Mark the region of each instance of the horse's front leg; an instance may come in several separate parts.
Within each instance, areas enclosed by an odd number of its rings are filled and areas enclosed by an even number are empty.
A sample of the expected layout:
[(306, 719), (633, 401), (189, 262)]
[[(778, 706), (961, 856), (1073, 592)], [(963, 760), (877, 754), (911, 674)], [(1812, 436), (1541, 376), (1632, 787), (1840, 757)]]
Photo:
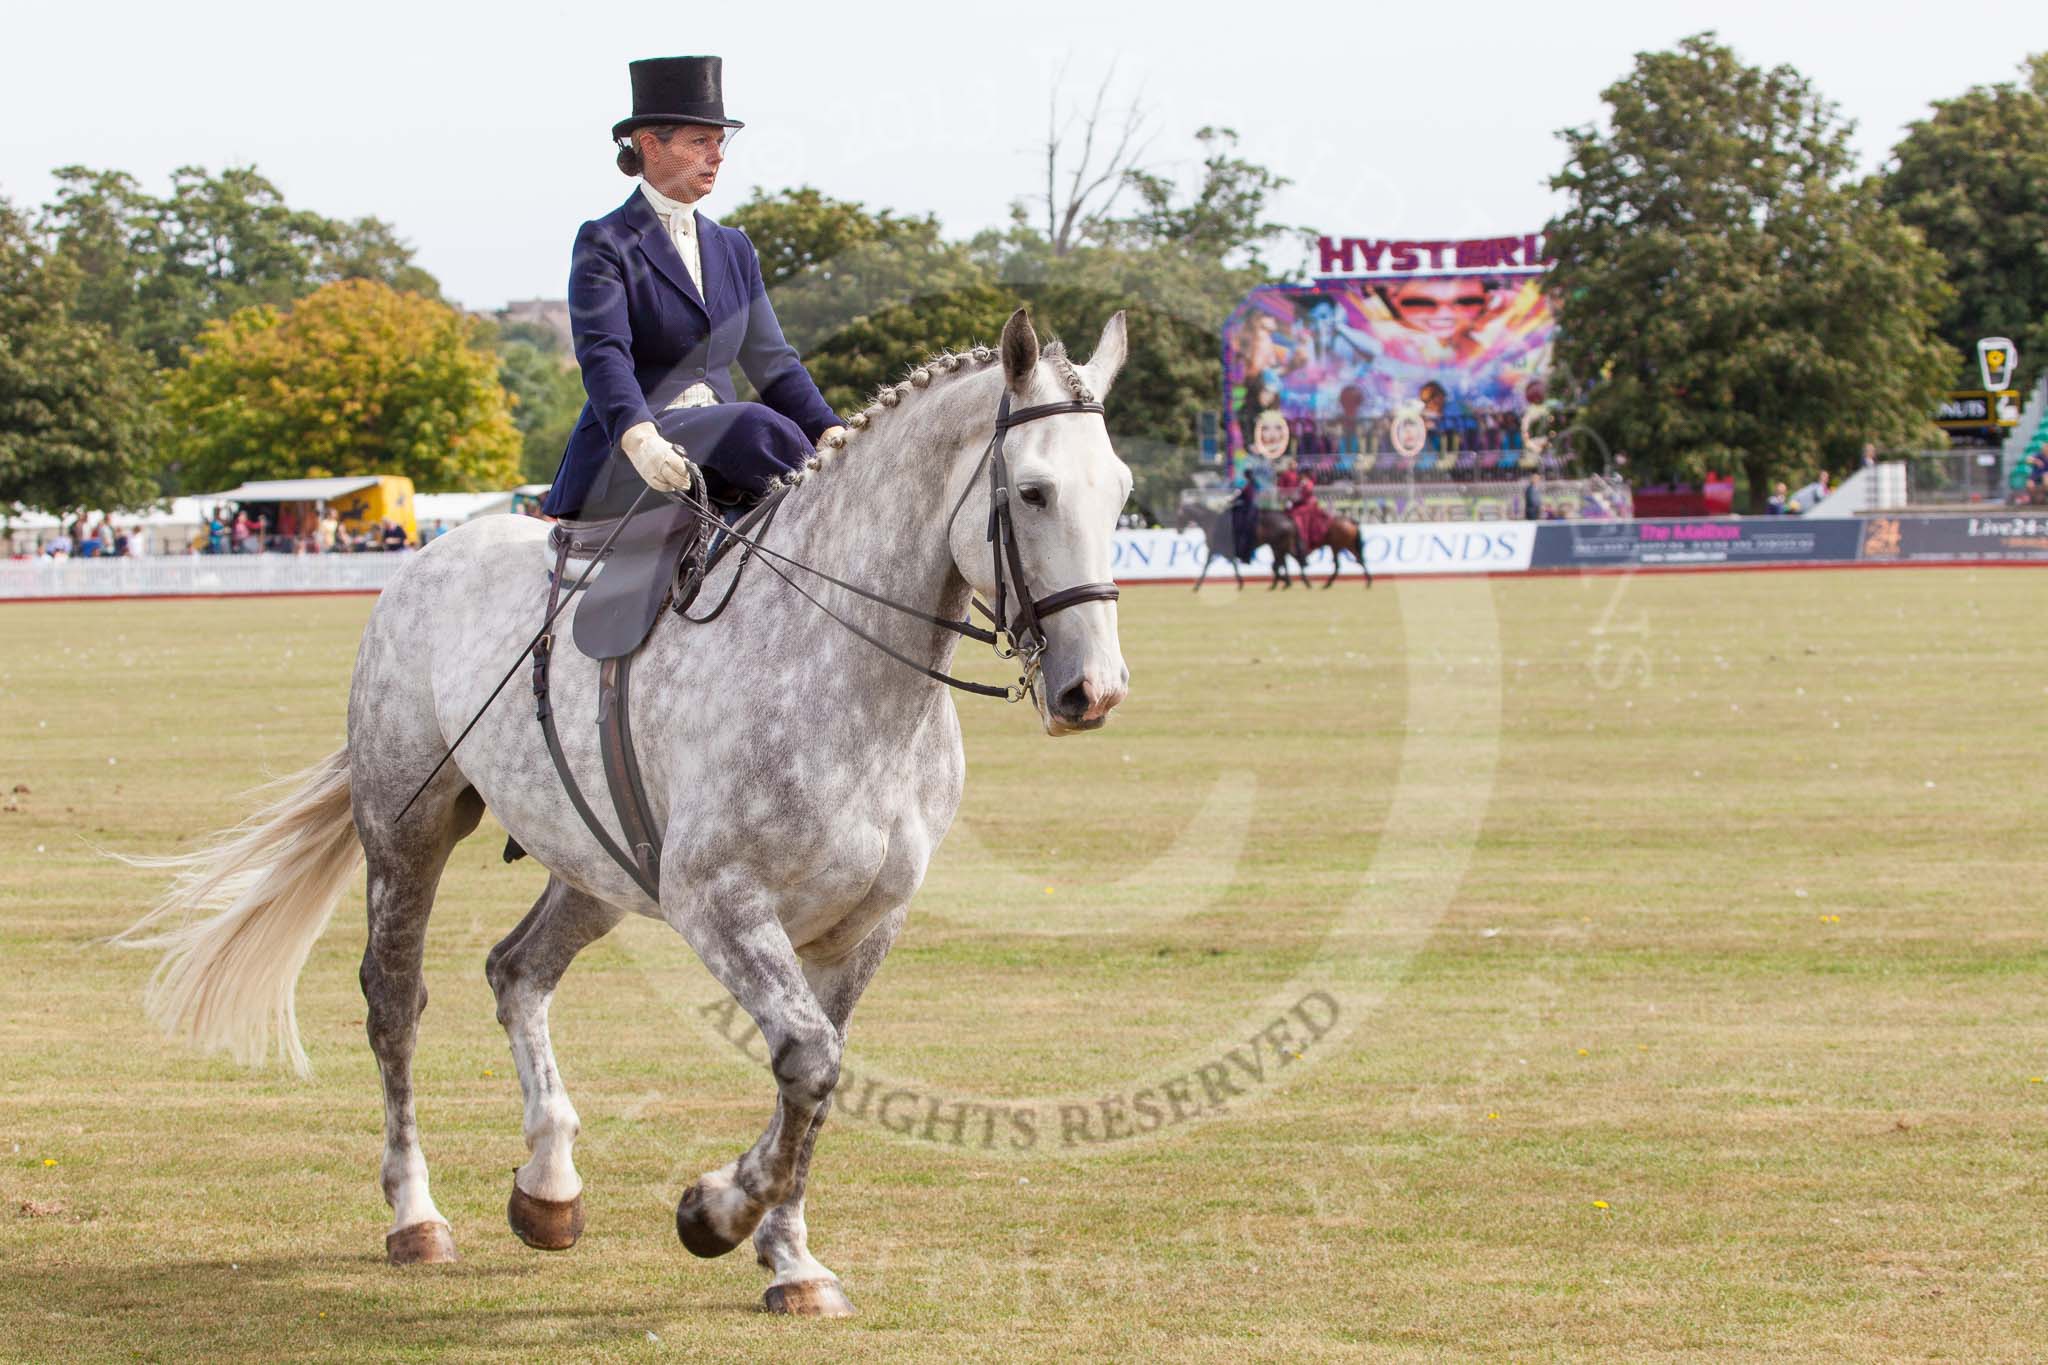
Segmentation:
[[(677, 1209), (677, 1232), (689, 1252), (704, 1258), (727, 1253), (753, 1232), (768, 1210), (788, 1199), (797, 1187), (801, 1158), (811, 1131), (837, 1083), (842, 1045), (841, 1033), (818, 1002), (768, 896), (753, 881), (730, 875), (664, 895), (663, 915), (684, 936), (712, 974), (756, 1023), (767, 1050), (778, 1091), (777, 1110), (760, 1139), (738, 1159), (702, 1176), (684, 1192)], [(665, 881), (674, 886), (683, 880), (665, 868)]]
[[(834, 1273), (813, 1257), (808, 1247), (803, 1199), (814, 1146), (829, 1111), (829, 1104), (818, 1111), (799, 1151), (794, 1192), (764, 1216), (753, 1237), (758, 1261), (774, 1277), (763, 1298), (769, 1311), (835, 1316), (852, 1311)], [(804, 972), (816, 996), (844, 1040), (852, 1010), (901, 930), (907, 907), (898, 906), (849, 955), (831, 963), (804, 962)]]

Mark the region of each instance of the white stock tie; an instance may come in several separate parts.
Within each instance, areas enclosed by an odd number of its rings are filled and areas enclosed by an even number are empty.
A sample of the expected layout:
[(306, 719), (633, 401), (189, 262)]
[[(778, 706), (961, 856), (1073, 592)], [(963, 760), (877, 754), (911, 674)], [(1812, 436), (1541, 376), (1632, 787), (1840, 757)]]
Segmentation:
[[(703, 298), (701, 251), (692, 207), (663, 195), (643, 179), (640, 187), (667, 230), (687, 272)], [(665, 410), (713, 406), (720, 401), (708, 384), (700, 382), (689, 386), (666, 406)]]

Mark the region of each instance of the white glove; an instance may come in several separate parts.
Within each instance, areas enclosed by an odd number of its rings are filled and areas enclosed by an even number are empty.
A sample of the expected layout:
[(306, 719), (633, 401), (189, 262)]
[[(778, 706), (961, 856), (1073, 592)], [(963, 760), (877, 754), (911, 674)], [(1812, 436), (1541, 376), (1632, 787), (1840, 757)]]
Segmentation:
[(693, 486), (696, 470), (681, 447), (663, 438), (653, 423), (643, 422), (627, 430), (620, 438), (621, 450), (645, 482), (658, 492), (686, 492)]

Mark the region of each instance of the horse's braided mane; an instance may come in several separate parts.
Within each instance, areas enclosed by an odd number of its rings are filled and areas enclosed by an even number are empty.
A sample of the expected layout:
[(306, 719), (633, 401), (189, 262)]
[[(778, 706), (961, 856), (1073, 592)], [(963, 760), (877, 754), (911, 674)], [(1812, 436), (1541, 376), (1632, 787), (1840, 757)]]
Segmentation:
[[(918, 392), (964, 369), (989, 365), (999, 360), (999, 352), (987, 346), (977, 346), (964, 353), (941, 351), (911, 369), (905, 380), (878, 388), (864, 409), (847, 419), (845, 432), (826, 437), (802, 467), (776, 482), (793, 487), (832, 464), (862, 434), (872, 429), (878, 420)], [(1095, 400), (1067, 355), (1063, 343), (1052, 339), (1042, 349), (1041, 358), (1053, 362), (1062, 380), (1076, 401), (1091, 402)]]

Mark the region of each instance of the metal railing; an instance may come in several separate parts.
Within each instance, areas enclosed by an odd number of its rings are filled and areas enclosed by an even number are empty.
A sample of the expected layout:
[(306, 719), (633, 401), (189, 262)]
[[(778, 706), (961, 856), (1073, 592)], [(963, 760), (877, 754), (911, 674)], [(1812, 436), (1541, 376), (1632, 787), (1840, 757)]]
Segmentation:
[(1910, 452), (1886, 457), (1901, 459), (1907, 464), (1908, 506), (1965, 506), (2005, 502), (2004, 467), (1997, 447), (1964, 447), (1937, 451)]

